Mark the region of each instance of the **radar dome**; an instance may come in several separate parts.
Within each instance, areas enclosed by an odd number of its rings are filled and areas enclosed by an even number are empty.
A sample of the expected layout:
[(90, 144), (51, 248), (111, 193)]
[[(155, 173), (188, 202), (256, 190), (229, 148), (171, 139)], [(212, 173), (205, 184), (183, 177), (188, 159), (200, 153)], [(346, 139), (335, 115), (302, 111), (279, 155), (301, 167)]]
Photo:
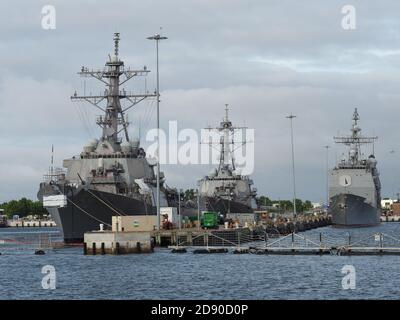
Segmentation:
[(136, 149), (135, 150), (139, 148), (140, 143), (139, 139), (134, 139), (130, 142), (132, 149)]
[(131, 144), (128, 142), (123, 142), (121, 145), (121, 151), (125, 153), (130, 153), (131, 151)]
[(94, 140), (90, 140), (84, 147), (84, 152), (87, 153), (93, 152), (97, 146), (98, 142), (97, 139), (92, 139)]

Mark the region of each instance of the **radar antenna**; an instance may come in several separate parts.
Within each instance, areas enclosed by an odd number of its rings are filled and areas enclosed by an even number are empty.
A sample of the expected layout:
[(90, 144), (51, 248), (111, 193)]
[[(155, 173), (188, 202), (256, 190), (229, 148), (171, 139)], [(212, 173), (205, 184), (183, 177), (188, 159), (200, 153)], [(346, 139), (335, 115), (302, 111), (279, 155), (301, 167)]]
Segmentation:
[(373, 144), (378, 137), (374, 136), (370, 137), (361, 135), (361, 129), (358, 124), (358, 122), (360, 119), (357, 108), (355, 108), (352, 119), (351, 136), (340, 136), (334, 137), (334, 141), (339, 144), (343, 144), (350, 147), (348, 155), (348, 163), (352, 165), (356, 165), (360, 163), (361, 159), (361, 145), (366, 144)]
[[(139, 94), (129, 93), (124, 89), (120, 90), (120, 86), (135, 77), (145, 76), (150, 72), (145, 65), (143, 69), (133, 70), (124, 67), (124, 62), (118, 58), (119, 50), (120, 33), (114, 33), (114, 55), (110, 57), (103, 70), (90, 70), (83, 66), (78, 74), (85, 77), (91, 77), (96, 79), (103, 83), (106, 87), (103, 93), (96, 95), (78, 95), (76, 91), (71, 98), (72, 101), (85, 101), (102, 111), (103, 114), (97, 118), (96, 122), (102, 129), (102, 133), (101, 140), (103, 144), (107, 144), (107, 153), (112, 153), (120, 151), (122, 140), (119, 136), (120, 131), (124, 131), (126, 141), (129, 142), (128, 128), (129, 123), (125, 118), (125, 113), (130, 109), (142, 101), (148, 98), (157, 96), (156, 92), (151, 94), (147, 92)], [(127, 101), (127, 105), (123, 106), (121, 100)]]
[(237, 130), (247, 129), (247, 127), (239, 127), (233, 126), (229, 118), (229, 105), (225, 103), (225, 116), (219, 127), (209, 127), (204, 129), (206, 130), (219, 132), (220, 138), (219, 142), (208, 141), (206, 142), (200, 142), (204, 144), (209, 144), (211, 147), (218, 144), (220, 153), (218, 171), (231, 167), (231, 170), (236, 170), (235, 160), (234, 155), (234, 151), (236, 150), (235, 145), (243, 146), (248, 142), (244, 141), (234, 141), (234, 135)]

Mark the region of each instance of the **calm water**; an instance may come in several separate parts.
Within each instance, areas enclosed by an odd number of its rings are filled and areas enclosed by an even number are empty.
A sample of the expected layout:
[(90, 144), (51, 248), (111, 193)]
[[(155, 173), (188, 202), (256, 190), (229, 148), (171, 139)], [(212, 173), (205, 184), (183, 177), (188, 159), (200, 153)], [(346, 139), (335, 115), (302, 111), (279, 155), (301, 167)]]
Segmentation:
[[(46, 255), (36, 256), (29, 247), (19, 250), (11, 250), (0, 244), (0, 299), (361, 299), (397, 299), (400, 292), (400, 256), (347, 257), (343, 256), (285, 256), (216, 254), (212, 255), (172, 254), (166, 249), (158, 249), (152, 254), (111, 256), (84, 256), (81, 248), (72, 248), (48, 251)], [(377, 232), (383, 232), (400, 238), (400, 223), (387, 223), (375, 228), (351, 230), (352, 239), (356, 239)], [(343, 290), (341, 268), (349, 263), (356, 268), (356, 290)], [(55, 290), (43, 290), (41, 283), (43, 275), (41, 271), (44, 265), (53, 265), (56, 270), (57, 281)], [(329, 227), (309, 231), (304, 234), (317, 237), (320, 232), (327, 236), (346, 239), (350, 230), (336, 230)], [(31, 232), (35, 229), (0, 229), (0, 239), (11, 237), (10, 233)], [(42, 232), (54, 232), (55, 229), (41, 229)], [(52, 238), (57, 238), (57, 234), (52, 234)]]

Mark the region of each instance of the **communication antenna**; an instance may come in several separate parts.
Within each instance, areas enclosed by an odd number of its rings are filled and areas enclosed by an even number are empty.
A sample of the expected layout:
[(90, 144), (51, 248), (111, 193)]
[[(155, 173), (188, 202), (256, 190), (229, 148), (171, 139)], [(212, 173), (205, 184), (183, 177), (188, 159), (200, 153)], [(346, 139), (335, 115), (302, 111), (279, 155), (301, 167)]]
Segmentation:
[(54, 171), (54, 144), (52, 144), (51, 159), (51, 174), (53, 177)]

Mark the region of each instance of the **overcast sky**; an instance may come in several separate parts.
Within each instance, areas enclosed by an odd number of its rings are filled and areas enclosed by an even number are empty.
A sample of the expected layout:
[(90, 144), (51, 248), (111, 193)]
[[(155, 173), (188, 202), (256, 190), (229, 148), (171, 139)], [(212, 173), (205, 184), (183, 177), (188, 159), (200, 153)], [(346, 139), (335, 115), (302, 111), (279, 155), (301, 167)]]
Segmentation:
[[(256, 161), (252, 177), (260, 195), (283, 199), (291, 197), (290, 123), (285, 117), (292, 112), (298, 117), (294, 120), (297, 189), (299, 198), (321, 202), (325, 197), (325, 145), (330, 145), (330, 167), (339, 159), (344, 149), (334, 145), (333, 136), (339, 132), (349, 134), (353, 109), (358, 106), (363, 134), (379, 136), (375, 151), (380, 171), (384, 196), (392, 196), (399, 191), (400, 175), (399, 108), (400, 90), (400, 3), (396, 1), (296, 1), (178, 0), (114, 1), (45, 1), (1, 1), (0, 82), (0, 202), (25, 196), (34, 199), (43, 174), (49, 168), (51, 145), (55, 144), (55, 163), (60, 166), (63, 159), (79, 153), (88, 139), (100, 137), (100, 131), (93, 122), (98, 110), (82, 103), (72, 103), (69, 98), (74, 91), (82, 92), (83, 80), (76, 74), (82, 66), (102, 68), (113, 47), (112, 35), (116, 31), (121, 33), (120, 56), (127, 65), (137, 68), (147, 65), (153, 71), (147, 80), (147, 87), (155, 88), (155, 47), (146, 37), (158, 31), (161, 25), (168, 39), (160, 45), (161, 100), (161, 123), (164, 128), (170, 120), (177, 120), (179, 129), (188, 128), (199, 130), (207, 125), (217, 125), (223, 115), (225, 102), (230, 104), (233, 123), (255, 129)], [(196, 187), (196, 180), (210, 171), (208, 166), (169, 166), (162, 167), (169, 186)], [(134, 124), (140, 119), (142, 134), (155, 124), (154, 102), (145, 102), (128, 114)], [(46, 3), (56, 7), (56, 30), (44, 30), (41, 26), (41, 10)], [(356, 30), (344, 30), (341, 26), (343, 5), (353, 5), (356, 10)], [(86, 81), (86, 91), (96, 93), (104, 89), (92, 81)], [(143, 82), (132, 82), (126, 89), (143, 86)]]

